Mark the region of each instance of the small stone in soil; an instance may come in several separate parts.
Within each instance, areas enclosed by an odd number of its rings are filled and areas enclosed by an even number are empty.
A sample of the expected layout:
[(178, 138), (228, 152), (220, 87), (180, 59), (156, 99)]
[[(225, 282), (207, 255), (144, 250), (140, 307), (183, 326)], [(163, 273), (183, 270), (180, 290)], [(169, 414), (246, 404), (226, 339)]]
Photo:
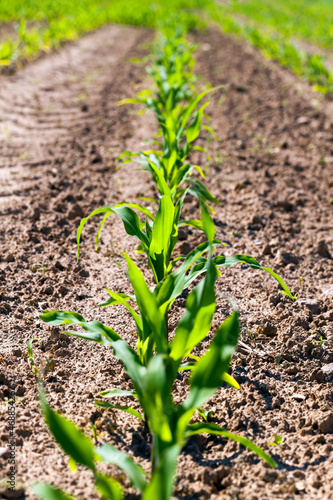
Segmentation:
[(329, 363), (331, 364), (327, 364), (323, 366), (322, 365), (322, 370), (324, 373), (328, 373), (329, 374), (333, 373), (333, 363)]
[(297, 394), (295, 394), (291, 397), (294, 397), (292, 398), (298, 401), (302, 401), (306, 399), (306, 397), (304, 395), (296, 393)]

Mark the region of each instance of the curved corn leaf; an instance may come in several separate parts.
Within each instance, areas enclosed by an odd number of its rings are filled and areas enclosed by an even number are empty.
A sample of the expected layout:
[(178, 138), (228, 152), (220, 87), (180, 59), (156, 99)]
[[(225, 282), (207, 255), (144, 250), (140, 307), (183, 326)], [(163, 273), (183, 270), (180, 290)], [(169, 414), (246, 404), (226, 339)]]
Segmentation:
[(143, 327), (142, 325), (142, 321), (140, 317), (128, 303), (127, 299), (134, 299), (130, 296), (122, 293), (118, 294), (108, 289), (105, 290), (110, 294), (110, 299), (98, 305), (103, 306), (123, 304), (128, 310), (132, 316), (135, 322), (138, 332), (139, 337), (142, 338), (142, 331)]
[(248, 439), (238, 435), (231, 433), (215, 424), (204, 422), (206, 423), (199, 423), (191, 425), (188, 425), (186, 432), (186, 438), (197, 434), (206, 433), (214, 435), (219, 435), (233, 440), (239, 443), (255, 453), (261, 458), (265, 460), (271, 467), (276, 468), (278, 467), (277, 463), (267, 454), (263, 450)]
[(101, 408), (105, 408), (118, 409), (127, 413), (131, 414), (142, 421), (144, 421), (144, 419), (138, 411), (129, 406), (112, 404), (108, 402), (102, 401), (95, 401), (95, 405)]
[[(117, 203), (115, 206), (115, 208), (120, 207), (127, 207), (139, 210), (140, 211), (146, 215), (146, 216), (152, 220), (154, 220), (154, 217), (150, 210), (147, 208), (142, 206), (142, 205), (136, 203), (120, 202), (122, 203)], [(153, 199), (149, 198), (150, 201)], [(154, 202), (156, 201), (154, 200), (153, 200)]]
[(100, 392), (99, 396), (100, 395), (102, 397), (110, 397), (108, 398), (117, 397), (123, 397), (130, 396), (137, 397), (137, 394), (133, 391), (124, 390), (115, 388), (111, 389), (110, 389)]
[(180, 364), (181, 360), (205, 337), (210, 329), (211, 322), (214, 314), (216, 305), (214, 288), (216, 277), (216, 270), (210, 257), (206, 276), (191, 293), (187, 299), (186, 306), (186, 310), (177, 327), (173, 341), (171, 343), (171, 349), (170, 356)]
[(98, 304), (99, 306), (103, 306), (123, 304), (123, 301), (131, 300), (135, 300), (135, 297), (124, 293), (116, 293), (106, 288), (106, 291), (110, 294), (110, 298), (103, 302)]
[(187, 189), (189, 193), (195, 196), (201, 201), (206, 203), (207, 207), (210, 211), (211, 213), (215, 213), (213, 209), (207, 205), (207, 201), (208, 201), (215, 204), (219, 204), (219, 202), (201, 182), (191, 177), (188, 179), (191, 184), (191, 187)]
[(44, 391), (40, 386), (39, 395), (42, 412), (46, 423), (50, 431), (53, 435), (56, 441), (66, 454), (67, 454), (76, 462), (86, 466), (94, 472), (97, 471), (94, 462), (94, 450), (91, 441), (76, 427), (74, 423), (70, 421), (66, 418), (53, 410), (47, 403)]
[[(123, 255), (127, 262), (128, 266), (128, 275), (135, 293), (137, 303), (143, 319), (144, 318), (148, 324), (153, 334), (156, 345), (159, 352), (166, 352), (167, 347), (166, 342), (166, 333), (164, 318), (159, 310), (158, 305), (153, 293), (151, 293), (141, 272), (131, 259), (123, 252)], [(143, 341), (146, 340), (144, 328), (143, 330)]]
[(118, 481), (109, 476), (99, 473), (95, 475), (95, 486), (97, 490), (100, 494), (104, 500), (123, 500), (123, 492), (122, 487)]
[(64, 324), (69, 325), (71, 324), (80, 326), (91, 335), (81, 334), (69, 331), (64, 332), (71, 335), (80, 336), (89, 340), (93, 340), (100, 343), (104, 343), (102, 336), (110, 342), (121, 339), (121, 337), (111, 328), (97, 321), (86, 322), (82, 316), (76, 313), (61, 311), (44, 311), (39, 317), (46, 323), (56, 326), (62, 325)]
[(112, 446), (108, 444), (104, 444), (99, 448), (95, 448), (95, 452), (99, 455), (104, 462), (113, 464), (120, 468), (127, 475), (131, 482), (132, 486), (142, 492), (146, 486), (146, 481), (145, 474), (140, 466), (135, 463), (129, 456), (127, 453), (118, 450)]
[(281, 292), (285, 294), (293, 300), (298, 298), (292, 295), (289, 289), (280, 276), (271, 269), (267, 267), (261, 266), (255, 258), (244, 255), (237, 255), (230, 257), (225, 257), (223, 261), (220, 256), (221, 262), (216, 261), (216, 265), (226, 267), (230, 267), (235, 264), (240, 262), (241, 263), (245, 263), (249, 265), (253, 269), (259, 269), (263, 270), (267, 272), (278, 281), (283, 290)]
[(77, 253), (77, 257), (79, 260), (79, 251), (81, 234), (84, 226), (89, 219), (95, 215), (106, 213), (99, 227), (98, 233), (98, 237), (105, 222), (108, 216), (112, 213), (114, 213), (120, 216), (123, 222), (125, 230), (129, 235), (137, 237), (146, 249), (148, 246), (148, 240), (146, 234), (141, 231), (140, 226), (140, 222), (137, 214), (130, 208), (126, 206), (122, 206), (118, 207), (114, 206), (105, 206), (95, 210), (87, 217), (82, 219), (79, 227), (77, 231), (77, 242), (78, 246)]
[(93, 341), (102, 345), (108, 346), (112, 345), (112, 341), (109, 340), (102, 335), (98, 333), (87, 333), (72, 331), (67, 331), (65, 330), (61, 332), (64, 333), (68, 335), (77, 337), (85, 340), (92, 341)]
[(59, 489), (53, 487), (45, 483), (34, 483), (30, 488), (33, 493), (37, 497), (42, 500), (75, 500), (75, 498), (66, 493)]
[(230, 375), (226, 372), (222, 374), (222, 381), (226, 383), (232, 387), (237, 388), (235, 389), (240, 389), (240, 387), (237, 381)]
[(195, 228), (196, 229), (203, 230), (203, 225), (202, 220), (195, 220), (191, 219), (189, 220), (179, 221), (178, 226), (179, 227), (190, 226)]

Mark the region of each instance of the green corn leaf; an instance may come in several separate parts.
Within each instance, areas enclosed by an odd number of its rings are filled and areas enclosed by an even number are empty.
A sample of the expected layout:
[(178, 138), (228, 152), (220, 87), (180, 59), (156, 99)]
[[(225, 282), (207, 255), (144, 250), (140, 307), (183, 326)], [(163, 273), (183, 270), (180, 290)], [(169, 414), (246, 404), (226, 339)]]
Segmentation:
[(174, 338), (171, 344), (171, 349), (170, 356), (179, 363), (206, 335), (210, 329), (212, 318), (215, 311), (215, 293), (214, 288), (216, 276), (216, 271), (215, 267), (210, 259), (205, 279), (201, 281), (188, 297), (186, 304), (186, 311), (180, 321), (176, 330)]
[(156, 199), (149, 197), (147, 197), (143, 196), (139, 198), (143, 201), (148, 201), (155, 204), (158, 204), (158, 201)]
[(203, 105), (195, 115), (193, 122), (186, 128), (185, 132), (187, 143), (188, 144), (189, 144), (194, 141), (198, 137), (201, 130), (201, 123), (202, 117), (204, 110), (207, 106), (209, 103), (209, 101)]
[(84, 340), (93, 341), (102, 345), (108, 346), (112, 345), (112, 341), (109, 340), (102, 335), (98, 333), (87, 333), (72, 331), (67, 331), (65, 330), (61, 332), (64, 333), (68, 335), (80, 338)]
[(102, 397), (107, 397), (111, 398), (116, 397), (129, 397), (129, 396), (133, 397), (137, 397), (137, 394), (133, 391), (124, 390), (116, 388), (112, 388), (114, 389), (109, 389), (101, 392), (100, 395)]
[(297, 296), (293, 296), (290, 291), (289, 289), (280, 276), (271, 269), (267, 267), (260, 267), (267, 272), (278, 281), (278, 282), (282, 288), (281, 293), (285, 294), (286, 295), (293, 300), (297, 300)]
[[(188, 179), (191, 184), (191, 186), (188, 190), (189, 193), (195, 196), (201, 201), (206, 202), (208, 201), (215, 204), (219, 204), (219, 202), (201, 182), (191, 177)], [(210, 212), (215, 212), (210, 208), (209, 206)]]
[(105, 206), (95, 210), (87, 217), (82, 219), (79, 227), (77, 231), (77, 241), (78, 247), (77, 254), (77, 258), (79, 258), (79, 250), (81, 234), (84, 226), (89, 219), (95, 215), (106, 213), (102, 222), (99, 227), (98, 234), (98, 238), (102, 228), (108, 216), (112, 213), (114, 213), (120, 216), (123, 222), (125, 230), (129, 235), (137, 237), (146, 249), (148, 246), (148, 240), (146, 234), (140, 230), (140, 222), (138, 217), (136, 213), (130, 208), (126, 206), (123, 207)]
[(152, 227), (147, 218), (145, 224), (146, 233), (148, 238), (149, 244), (150, 245), (152, 238)]
[[(166, 343), (166, 334), (164, 318), (159, 310), (156, 299), (149, 289), (141, 272), (131, 259), (124, 253), (123, 253), (128, 265), (128, 275), (134, 290), (138, 306), (143, 317), (149, 325), (150, 328), (153, 333), (157, 348), (159, 352), (165, 352), (167, 348)], [(143, 338), (143, 342), (147, 339)]]
[(44, 391), (41, 387), (39, 390), (39, 395), (42, 412), (46, 423), (50, 431), (53, 435), (56, 441), (67, 455), (68, 455), (76, 462), (86, 466), (94, 472), (96, 470), (94, 462), (94, 450), (91, 441), (76, 427), (74, 423), (70, 421), (63, 416), (53, 410), (47, 403)]
[(181, 183), (185, 180), (186, 180), (189, 173), (193, 167), (194, 166), (190, 164), (186, 164), (181, 167), (175, 170), (175, 171), (171, 178), (170, 183), (170, 188), (172, 192), (176, 189), (178, 189)]
[[(97, 252), (98, 248), (99, 242), (102, 229), (108, 218), (113, 212), (112, 213), (111, 211), (106, 213), (99, 225), (98, 230), (96, 234), (95, 241), (95, 249)], [(79, 244), (78, 242), (77, 259), (78, 260), (79, 258)]]
[(118, 294), (108, 289), (105, 290), (110, 294), (110, 299), (99, 305), (104, 306), (110, 305), (111, 304), (115, 305), (117, 304), (121, 304), (125, 306), (132, 316), (135, 322), (138, 332), (139, 337), (141, 338), (142, 336), (142, 331), (143, 327), (142, 325), (142, 321), (140, 317), (128, 303), (127, 299), (133, 299), (134, 298), (126, 294)]
[(56, 311), (43, 311), (43, 313), (39, 316), (44, 322), (49, 323), (54, 326), (57, 326), (65, 324), (78, 324), (85, 321), (83, 317), (79, 314), (74, 312)]
[(202, 202), (201, 204), (201, 213), (202, 223), (203, 229), (205, 233), (210, 244), (212, 244), (215, 236), (216, 229), (211, 217), (206, 207)]
[(240, 387), (237, 381), (230, 375), (226, 372), (222, 374), (222, 381), (227, 383), (232, 387), (237, 388), (235, 389), (240, 389)]
[(120, 100), (116, 103), (118, 105), (116, 106), (121, 106), (125, 104), (137, 104), (144, 103), (145, 101), (145, 99), (137, 98), (128, 98)]
[(136, 392), (140, 399), (145, 390), (144, 379), (146, 372), (146, 368), (141, 364), (138, 356), (134, 350), (128, 346), (126, 342), (121, 340), (118, 340), (112, 344), (115, 356), (122, 361), (125, 367), (126, 371), (130, 377), (133, 383)]
[[(155, 288), (155, 293), (157, 293), (157, 298), (158, 304), (163, 314), (168, 309), (171, 302), (182, 293), (184, 289), (185, 279), (185, 270), (181, 268), (182, 269), (177, 270), (172, 273), (165, 279), (161, 285)], [(161, 309), (161, 308), (165, 304), (167, 308)]]
[[(209, 242), (203, 242), (190, 252), (186, 257), (184, 262), (181, 267), (187, 271), (189, 270), (189, 269), (194, 263), (198, 259), (204, 254), (208, 252), (210, 248), (210, 246)], [(221, 244), (221, 240), (214, 240), (212, 246), (213, 248), (218, 245)]]
[(158, 281), (162, 280), (165, 276), (166, 270), (168, 264), (167, 259), (171, 238), (174, 228), (174, 215), (175, 209), (170, 197), (168, 196), (163, 196), (160, 201), (159, 208), (155, 218), (152, 230), (152, 237), (149, 249), (149, 254), (157, 275)]
[[(249, 265), (253, 269), (259, 269), (267, 272), (276, 279), (283, 289), (280, 293), (283, 293), (295, 301), (298, 298), (292, 295), (289, 289), (280, 276), (269, 268), (261, 266), (255, 258), (244, 255), (237, 255), (230, 257), (218, 256), (213, 258), (214, 265), (220, 267), (224, 267), (228, 268), (235, 264), (240, 263), (244, 263)], [(207, 268), (207, 261), (206, 259), (201, 262), (192, 268), (185, 281), (184, 288), (187, 288), (194, 280), (197, 276), (206, 272)], [(202, 257), (197, 256), (196, 260)]]
[[(142, 205), (136, 203), (132, 203), (122, 202), (115, 205), (115, 208), (120, 207), (127, 207), (131, 208), (136, 209), (143, 213), (149, 218), (154, 221), (154, 217), (150, 210), (147, 208), (142, 206)], [(145, 198), (147, 199), (152, 200), (151, 198)], [(156, 201), (154, 200), (153, 200), (154, 202)]]
[(142, 496), (142, 500), (169, 500), (172, 495), (173, 486), (178, 456), (180, 454), (182, 446), (177, 444), (176, 444), (165, 449), (160, 453), (158, 466), (154, 470), (150, 481)]
[(219, 435), (233, 440), (239, 443), (255, 453), (261, 458), (265, 460), (271, 467), (275, 468), (279, 467), (274, 460), (259, 447), (252, 442), (248, 439), (238, 435), (231, 433), (215, 424), (204, 422), (206, 423), (199, 423), (191, 425), (188, 425), (186, 433), (187, 438), (194, 435), (204, 433), (215, 435)]
[(184, 411), (202, 406), (215, 392), (219, 388), (221, 384), (223, 374), (227, 372), (231, 358), (238, 341), (239, 329), (238, 313), (235, 310), (218, 329), (212, 342), (209, 351), (197, 362), (195, 367), (192, 371), (192, 375), (190, 381), (190, 395), (183, 404)]
[(35, 363), (33, 354), (32, 343), (36, 340), (38, 340), (38, 338), (32, 338), (28, 340), (27, 345), (27, 349), (31, 368), (36, 372), (34, 373), (38, 373), (38, 369), (36, 368), (35, 367)]
[(118, 450), (112, 446), (108, 444), (104, 444), (99, 448), (95, 448), (95, 452), (99, 455), (104, 462), (113, 464), (120, 468), (127, 475), (131, 482), (132, 486), (142, 492), (146, 486), (146, 481), (145, 474), (140, 466), (135, 463), (129, 456), (127, 453)]
[(195, 367), (195, 363), (193, 362), (189, 362), (187, 363), (183, 363), (179, 366), (178, 371), (182, 371), (191, 370)]
[[(120, 339), (120, 336), (112, 329), (101, 323), (97, 321), (86, 322), (82, 316), (76, 313), (71, 312), (59, 311), (44, 311), (39, 317), (46, 323), (56, 326), (65, 324), (68, 325), (72, 324), (81, 326), (84, 330), (92, 334), (91, 338), (83, 334), (82, 338), (86, 338), (90, 340), (95, 340), (97, 343), (100, 335), (111, 342)], [(82, 335), (75, 332), (67, 331), (65, 332), (71, 335), (79, 336)], [(92, 337), (96, 334), (96, 338)]]
[[(197, 276), (206, 272), (208, 264), (203, 262), (199, 262), (201, 263), (196, 264), (190, 271), (186, 278), (184, 288), (188, 288), (190, 284), (194, 281)], [(199, 257), (198, 260), (200, 259)]]
[[(162, 355), (158, 355), (150, 359), (145, 377), (145, 384), (146, 390), (142, 400), (142, 405), (148, 420), (151, 431), (158, 439), (165, 443), (171, 443), (173, 438), (171, 423), (170, 418), (174, 409), (172, 400), (171, 387), (175, 377), (168, 377), (166, 369), (165, 361)], [(176, 377), (177, 372), (174, 373)]]
[(267, 272), (276, 279), (283, 289), (282, 293), (286, 294), (289, 297), (293, 300), (295, 300), (298, 298), (292, 295), (289, 289), (280, 276), (271, 269), (266, 267), (261, 266), (255, 258), (244, 255), (235, 255), (237, 256), (228, 257), (224, 258), (220, 256), (220, 262), (217, 262), (217, 265), (225, 267), (230, 267), (235, 264), (240, 262), (241, 263), (245, 263), (249, 265), (253, 269), (259, 269), (263, 270)]
[(184, 110), (180, 116), (181, 120), (181, 124), (180, 127), (182, 131), (185, 127), (194, 110), (195, 110), (200, 101), (207, 95), (217, 89), (221, 87), (220, 86), (212, 89), (209, 89), (203, 92), (194, 98)]
[(123, 301), (131, 300), (135, 300), (135, 297), (124, 293), (118, 293), (112, 292), (108, 289), (106, 287), (106, 291), (110, 294), (110, 298), (103, 302), (97, 305), (102, 306), (103, 306), (123, 304)]
[(34, 483), (30, 488), (35, 496), (42, 500), (75, 500), (75, 498), (66, 493), (61, 490), (44, 483)]
[[(194, 272), (191, 271), (187, 277), (185, 277), (186, 273), (193, 264), (196, 261), (201, 258), (201, 256), (209, 250), (209, 242), (204, 242), (191, 251), (186, 257), (181, 267), (173, 272), (161, 283), (157, 285), (154, 292), (157, 297), (158, 303), (163, 314), (171, 305), (172, 301), (182, 293), (195, 278), (198, 275), (206, 271), (207, 270), (207, 266), (200, 264), (200, 268), (198, 271), (195, 265), (194, 268)], [(220, 240), (213, 240), (213, 247), (221, 243)], [(180, 259), (179, 257), (175, 261)]]
[(167, 184), (162, 172), (154, 163), (154, 162), (149, 159), (149, 164), (152, 170), (156, 176), (157, 177), (158, 185), (159, 190), (162, 195), (166, 195), (170, 197), (171, 199), (171, 191), (168, 185)]
[(103, 401), (95, 401), (95, 405), (101, 408), (105, 408), (118, 409), (127, 413), (131, 414), (142, 421), (144, 421), (144, 420), (140, 413), (131, 407), (130, 406), (120, 405), (111, 404), (111, 403)]
[[(237, 381), (231, 376), (227, 373), (223, 373), (221, 378), (221, 382), (223, 382), (227, 383), (232, 387), (238, 390), (240, 387)], [(178, 371), (180, 371), (193, 370), (197, 363), (193, 362), (186, 362), (188, 363), (183, 363), (179, 366)], [(188, 357), (192, 357), (194, 356), (188, 355)]]
[(95, 479), (95, 486), (97, 490), (100, 494), (104, 500), (123, 500), (123, 492), (120, 483), (111, 477), (103, 474), (96, 474)]

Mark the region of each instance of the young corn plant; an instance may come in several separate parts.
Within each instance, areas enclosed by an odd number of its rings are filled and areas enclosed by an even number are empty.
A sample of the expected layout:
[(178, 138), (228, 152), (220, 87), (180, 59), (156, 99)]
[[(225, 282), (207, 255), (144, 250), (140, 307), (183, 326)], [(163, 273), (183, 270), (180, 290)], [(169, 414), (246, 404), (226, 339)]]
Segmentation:
[[(122, 203), (115, 206), (105, 206), (95, 210), (87, 217), (82, 219), (77, 232), (78, 258), (82, 231), (88, 220), (95, 215), (104, 214), (96, 236), (96, 245), (97, 247), (101, 231), (109, 216), (113, 214), (120, 216), (127, 234), (136, 237), (139, 241), (138, 251), (147, 255), (149, 266), (153, 273), (156, 284), (156, 293), (166, 289), (170, 282), (178, 281), (179, 286), (177, 290), (177, 296), (181, 294), (192, 282), (199, 275), (206, 272), (207, 266), (207, 260), (204, 256), (208, 251), (209, 247), (208, 242), (204, 242), (195, 248), (186, 256), (178, 256), (172, 260), (172, 253), (178, 240), (178, 228), (183, 226), (190, 225), (203, 231), (207, 223), (211, 228), (211, 233), (215, 235), (214, 223), (210, 224), (211, 218), (205, 204), (201, 203), (201, 220), (180, 221), (180, 214), (183, 202), (183, 197), (174, 207), (171, 197), (163, 194), (159, 201), (159, 206), (155, 216), (146, 208), (138, 204)], [(280, 285), (283, 293), (294, 299), (288, 288), (281, 278), (269, 268), (260, 265), (258, 261), (252, 257), (245, 255), (236, 255), (229, 258), (221, 255), (214, 258), (214, 264), (219, 267), (229, 267), (237, 263), (247, 263), (251, 268), (264, 270), (276, 279)], [(146, 220), (141, 222), (133, 208), (143, 212), (146, 216)], [(221, 240), (213, 239), (213, 247), (221, 244)], [(184, 264), (177, 267), (182, 259)]]
[[(204, 115), (204, 111), (209, 102), (199, 105), (206, 95), (215, 89), (208, 89), (199, 95), (195, 95), (194, 86), (195, 78), (191, 73), (194, 63), (193, 53), (195, 46), (189, 43), (184, 36), (184, 29), (174, 29), (173, 24), (167, 24), (163, 27), (165, 32), (161, 40), (155, 47), (153, 64), (148, 67), (148, 73), (154, 78), (155, 90), (141, 92), (137, 98), (123, 100), (118, 104), (133, 103), (139, 103), (152, 110), (156, 117), (162, 137), (162, 141), (154, 141), (160, 149), (136, 153), (124, 152), (119, 158), (126, 158), (123, 163), (131, 162), (136, 159), (152, 176), (161, 195), (166, 194), (169, 190), (174, 204), (186, 191), (199, 198), (202, 203), (218, 203), (200, 181), (191, 177), (193, 169), (197, 170), (204, 179), (204, 175), (199, 165), (193, 165), (187, 161), (190, 152), (194, 150), (206, 151), (201, 147), (194, 144), (202, 129), (202, 119)], [(209, 132), (214, 133), (210, 127), (204, 126)], [(187, 185), (181, 188), (182, 183)]]
[[(65, 333), (110, 346), (115, 356), (122, 361), (133, 385), (133, 390), (127, 391), (111, 388), (102, 392), (101, 396), (110, 398), (131, 397), (138, 401), (141, 412), (129, 406), (100, 401), (94, 402), (99, 407), (123, 410), (146, 422), (152, 438), (151, 469), (148, 478), (129, 456), (107, 444), (95, 449), (90, 440), (76, 429), (73, 424), (50, 408), (42, 391), (41, 396), (42, 409), (47, 425), (58, 443), (74, 462), (87, 466), (94, 474), (96, 488), (104, 499), (123, 499), (121, 485), (111, 478), (98, 472), (98, 461), (103, 461), (117, 465), (127, 474), (133, 486), (140, 491), (142, 500), (168, 500), (172, 494), (177, 459), (187, 441), (195, 434), (206, 433), (232, 439), (251, 450), (273, 467), (277, 467), (275, 461), (260, 448), (247, 438), (233, 434), (217, 425), (207, 422), (191, 423), (193, 416), (214, 394), (224, 381), (237, 388), (238, 384), (228, 373), (231, 358), (238, 341), (239, 331), (238, 313), (235, 309), (217, 330), (208, 350), (201, 358), (191, 354), (206, 336), (210, 328), (216, 308), (215, 287), (217, 272), (212, 255), (213, 231), (210, 227), (210, 234), (206, 276), (187, 297), (186, 310), (177, 327), (172, 341), (168, 343), (166, 337), (166, 326), (158, 299), (149, 289), (139, 269), (129, 257), (125, 255), (128, 265), (128, 275), (137, 298), (137, 302), (141, 315), (141, 322), (134, 310), (130, 311), (136, 324), (141, 347), (139, 355), (112, 329), (97, 322), (87, 322), (76, 313), (55, 311), (42, 314), (42, 319), (52, 325), (80, 325), (86, 332), (69, 331)], [(173, 399), (173, 387), (178, 371), (191, 370), (188, 397), (178, 406)], [(32, 489), (39, 498), (46, 499), (51, 498), (51, 492), (55, 499), (69, 498), (65, 493), (43, 484), (36, 484)], [(142, 355), (144, 350), (148, 358), (148, 362)], [(187, 359), (191, 359), (190, 363), (183, 362)]]

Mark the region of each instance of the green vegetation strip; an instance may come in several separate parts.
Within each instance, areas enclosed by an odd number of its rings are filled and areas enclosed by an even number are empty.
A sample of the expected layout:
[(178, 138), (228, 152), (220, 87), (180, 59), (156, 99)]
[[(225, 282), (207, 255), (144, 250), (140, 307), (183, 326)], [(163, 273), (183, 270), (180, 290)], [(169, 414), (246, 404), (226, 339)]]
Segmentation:
[(107, 23), (117, 23), (151, 27), (156, 27), (160, 20), (165, 19), (172, 13), (183, 11), (183, 22), (189, 27), (202, 24), (199, 17), (194, 14), (193, 10), (204, 6), (204, 0), (170, 0), (166, 2), (162, 0), (129, 0), (125, 2), (121, 0), (46, 0), (42, 2), (35, 0), (0, 0), (0, 30), (5, 32), (6, 23), (14, 24), (17, 34), (0, 41), (0, 66), (6, 66), (23, 59), (33, 60), (41, 51), (47, 52), (60, 46), (63, 42), (76, 39), (81, 35), (97, 28)]
[(125, 2), (121, 0), (104, 1), (100, 0), (66, 0), (38, 2), (34, 0), (10, 0), (0, 0), (0, 22), (5, 29), (7, 23), (15, 24), (16, 34), (0, 41), (0, 66), (7, 66), (25, 59), (31, 60), (41, 52), (47, 52), (58, 47), (67, 40), (74, 40), (84, 33), (91, 31), (107, 23), (119, 23), (150, 27), (156, 27), (160, 21), (175, 13), (181, 13), (187, 28), (204, 26), (203, 18), (218, 23), (224, 32), (238, 35), (260, 49), (265, 56), (275, 60), (312, 84), (316, 90), (326, 94), (333, 93), (333, 72), (326, 66), (324, 58), (315, 51), (311, 53), (298, 47), (293, 38), (305, 40), (328, 49), (333, 47), (332, 37), (333, 31), (333, 2), (329, 0), (280, 0), (275, 3), (268, 0), (259, 0), (220, 2), (213, 0), (129, 0)]
[(281, 65), (289, 68), (300, 77), (309, 81), (317, 91), (327, 94), (333, 94), (333, 73), (325, 63), (325, 58), (314, 50), (310, 52), (298, 47), (303, 40), (315, 43), (327, 48), (333, 48), (332, 36), (333, 30), (333, 2), (329, 1), (296, 0), (289, 2), (289, 0), (280, 0), (274, 3), (267, 0), (250, 0), (245, 2), (240, 0), (234, 0), (224, 3), (207, 0), (205, 8), (210, 18), (219, 24), (225, 33), (233, 33), (243, 38), (256, 47), (260, 49), (265, 57), (278, 61)]

